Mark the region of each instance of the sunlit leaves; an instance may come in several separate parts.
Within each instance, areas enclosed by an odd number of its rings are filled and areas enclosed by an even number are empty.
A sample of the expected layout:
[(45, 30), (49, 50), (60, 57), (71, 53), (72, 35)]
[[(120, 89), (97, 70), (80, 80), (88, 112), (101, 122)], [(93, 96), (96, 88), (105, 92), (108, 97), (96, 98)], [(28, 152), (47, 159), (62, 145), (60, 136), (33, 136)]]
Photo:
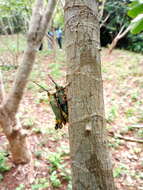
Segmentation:
[(33, 1), (34, 0), (28, 1), (30, 0), (6, 0), (4, 1), (0, 0), (0, 16), (9, 16), (14, 12), (20, 12), (18, 13), (25, 12), (31, 12), (31, 8)]
[(131, 4), (130, 3), (129, 8), (128, 15), (133, 18), (133, 19), (130, 25), (131, 27), (131, 32), (135, 34), (140, 33), (142, 30), (143, 32), (143, 0), (133, 0)]
[(128, 14), (130, 17), (135, 18), (137, 16), (139, 16), (137, 15), (143, 13), (143, 1), (142, 3), (138, 3), (138, 1), (135, 1), (129, 5), (130, 9), (129, 8)]
[(136, 18), (132, 20), (131, 25), (131, 29), (132, 33), (136, 34), (142, 31), (143, 31), (143, 14), (139, 14)]

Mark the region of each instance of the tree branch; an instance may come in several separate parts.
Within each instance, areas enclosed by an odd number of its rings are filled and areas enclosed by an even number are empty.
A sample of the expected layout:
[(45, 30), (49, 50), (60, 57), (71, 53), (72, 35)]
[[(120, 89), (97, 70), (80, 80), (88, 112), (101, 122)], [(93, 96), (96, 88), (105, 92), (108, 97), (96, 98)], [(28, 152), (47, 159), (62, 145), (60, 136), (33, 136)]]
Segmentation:
[(47, 29), (47, 27), (50, 22), (52, 16), (54, 12), (55, 7), (57, 2), (57, 0), (49, 0), (48, 2), (48, 6), (47, 7), (44, 15), (41, 23), (41, 29), (44, 34), (45, 34), (45, 33)]
[(109, 47), (109, 54), (111, 54), (113, 50), (116, 46), (119, 40), (125, 36), (130, 30), (130, 26), (128, 26), (123, 32), (124, 26), (122, 26), (119, 32), (112, 42), (110, 46)]
[(64, 8), (65, 2), (64, 0), (60, 0), (62, 7), (63, 8)]
[(106, 0), (103, 0), (102, 3), (99, 15), (100, 15), (100, 22), (102, 20), (104, 12), (104, 8), (105, 6)]
[(136, 128), (140, 129), (143, 128), (143, 124), (134, 124), (136, 125), (132, 125), (131, 128), (135, 128), (138, 129)]
[(100, 28), (102, 28), (103, 27), (110, 16), (110, 14), (108, 14), (102, 22), (101, 21)]
[(50, 0), (48, 1), (48, 5), (45, 13), (43, 17), (42, 14), (42, 13), (44, 9), (43, 6), (43, 0), (37, 0), (33, 12), (30, 26), (27, 39), (27, 47), (24, 53), (23, 59), (21, 65), (20, 65), (16, 75), (15, 81), (9, 96), (4, 105), (5, 108), (10, 112), (16, 113), (18, 109), (20, 102), (24, 92), (25, 87), (27, 83), (28, 78), (33, 66), (34, 60), (35, 62), (36, 52), (43, 38), (47, 28), (49, 22), (53, 12), (56, 2), (56, 0)]

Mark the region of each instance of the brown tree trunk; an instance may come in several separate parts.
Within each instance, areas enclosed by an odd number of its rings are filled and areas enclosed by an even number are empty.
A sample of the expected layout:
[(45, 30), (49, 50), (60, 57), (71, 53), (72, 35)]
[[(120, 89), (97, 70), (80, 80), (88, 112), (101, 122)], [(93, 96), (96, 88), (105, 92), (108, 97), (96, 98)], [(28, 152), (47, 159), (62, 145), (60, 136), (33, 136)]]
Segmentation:
[(14, 163), (16, 164), (29, 162), (31, 158), (31, 154), (27, 140), (25, 131), (23, 130), (19, 120), (16, 116), (19, 106), (21, 100), (27, 83), (27, 80), (32, 69), (35, 59), (36, 55), (36, 51), (38, 50), (42, 40), (45, 34), (46, 30), (51, 18), (56, 2), (56, 0), (49, 0), (47, 8), (45, 9), (43, 5), (43, 0), (36, 0), (31, 21), (27, 39), (27, 47), (24, 53), (23, 59), (21, 64), (17, 72), (13, 87), (12, 88), (10, 94), (9, 94), (7, 99), (2, 98), (0, 98), (4, 100), (0, 108), (0, 125), (1, 125), (6, 136), (9, 142), (12, 155)]
[(72, 165), (72, 180), (73, 190), (115, 190), (112, 172), (112, 166), (107, 147), (107, 143), (105, 131), (105, 118), (104, 113), (103, 90), (101, 71), (100, 51), (99, 28), (97, 4), (95, 0), (66, 0), (65, 9), (65, 30), (66, 48), (68, 72), (67, 75), (67, 81), (69, 85), (68, 91), (69, 119), (69, 126), (70, 146)]

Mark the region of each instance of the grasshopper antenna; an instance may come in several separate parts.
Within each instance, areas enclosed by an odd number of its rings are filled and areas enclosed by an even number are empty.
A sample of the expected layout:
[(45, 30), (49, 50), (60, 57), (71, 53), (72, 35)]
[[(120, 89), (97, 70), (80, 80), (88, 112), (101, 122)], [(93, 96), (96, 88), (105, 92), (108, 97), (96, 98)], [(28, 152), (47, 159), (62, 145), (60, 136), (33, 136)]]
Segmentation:
[(48, 75), (48, 76), (53, 83), (54, 83), (57, 89), (59, 86), (57, 84), (49, 74)]
[(38, 86), (49, 94), (50, 94), (49, 90), (46, 89), (42, 86), (34, 81), (31, 81)]

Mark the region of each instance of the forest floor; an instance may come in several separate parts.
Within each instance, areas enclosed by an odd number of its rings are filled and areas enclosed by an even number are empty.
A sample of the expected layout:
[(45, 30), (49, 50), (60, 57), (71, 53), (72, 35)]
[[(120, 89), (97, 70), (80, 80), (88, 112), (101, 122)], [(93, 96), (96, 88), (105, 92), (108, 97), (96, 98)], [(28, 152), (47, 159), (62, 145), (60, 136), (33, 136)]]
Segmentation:
[[(33, 163), (30, 164), (17, 166), (12, 163), (11, 154), (10, 156), (8, 143), (1, 129), (0, 132), (0, 142), (1, 146), (0, 151), (0, 190), (71, 190), (71, 182), (70, 161), (68, 135), (68, 125), (60, 130), (54, 130), (54, 116), (48, 103), (46, 91), (44, 92), (32, 82), (33, 80), (49, 89), (53, 89), (54, 87), (48, 77), (48, 73), (52, 76), (58, 84), (65, 85), (66, 70), (65, 55), (64, 50), (50, 51), (45, 49), (41, 52), (39, 52), (24, 95), (18, 114), (22, 122), (24, 128), (28, 131), (29, 135), (28, 139), (30, 143), (33, 156)], [(143, 190), (143, 105), (143, 55), (121, 50), (114, 50), (112, 54), (108, 55), (108, 49), (103, 49), (101, 53), (102, 55), (102, 68), (104, 88), (104, 93), (108, 138), (108, 145), (112, 156), (113, 170), (115, 181), (118, 190)], [(20, 63), (22, 47), (19, 52), (15, 47), (15, 43), (7, 39), (7, 41), (3, 41), (4, 46), (0, 48), (0, 65), (3, 75), (6, 92), (9, 92), (13, 82), (17, 67), (16, 61), (18, 58)], [(11, 43), (11, 49), (5, 50), (9, 42)], [(139, 141), (137, 142), (130, 142), (132, 141)]]

